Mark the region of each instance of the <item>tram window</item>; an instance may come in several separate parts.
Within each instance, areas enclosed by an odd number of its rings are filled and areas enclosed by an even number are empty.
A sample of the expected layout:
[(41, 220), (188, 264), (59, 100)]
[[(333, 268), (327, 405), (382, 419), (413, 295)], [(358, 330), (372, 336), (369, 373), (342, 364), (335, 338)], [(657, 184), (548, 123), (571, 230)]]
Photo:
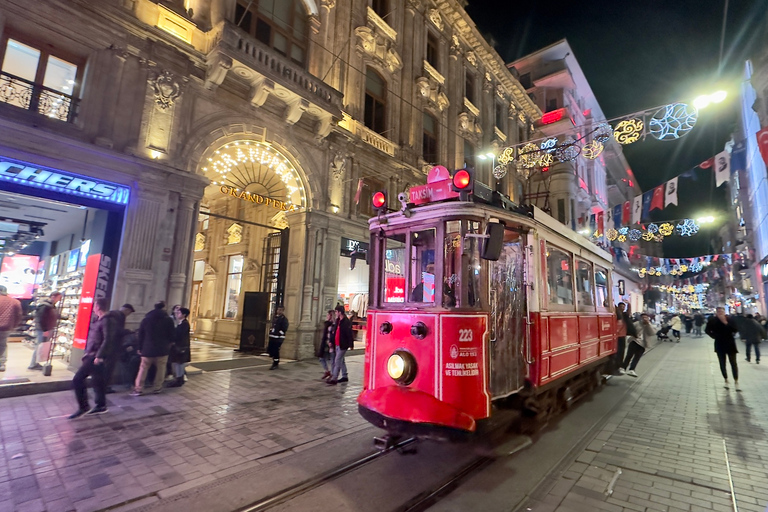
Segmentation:
[(426, 230), (411, 232), (410, 238), (411, 257), (410, 261), (411, 277), (411, 283), (412, 287), (409, 300), (411, 302), (424, 303), (435, 303), (435, 229), (428, 229)]
[(595, 265), (595, 282), (596, 300), (598, 305), (605, 308), (610, 307), (610, 302), (608, 296), (608, 272), (603, 268)]
[[(481, 306), (481, 262), (479, 246), (479, 238), (475, 237), (466, 237), (464, 243), (464, 256), (466, 259), (467, 281), (467, 306)], [(470, 220), (467, 224), (467, 233), (472, 234), (481, 234), (480, 226), (480, 222)]]
[(582, 307), (592, 308), (594, 305), (592, 286), (592, 274), (593, 272), (591, 263), (576, 259), (576, 286), (579, 306)]
[(405, 277), (406, 253), (406, 234), (391, 234), (384, 240), (384, 265), (383, 269), (384, 273), (384, 297), (383, 301), (386, 303), (400, 303), (405, 302), (405, 293), (406, 281)]
[(570, 254), (552, 247), (548, 247), (547, 258), (548, 283), (550, 303), (554, 304), (573, 305), (573, 300), (572, 270), (571, 265), (572, 258)]
[(444, 307), (455, 307), (459, 305), (457, 300), (458, 296), (457, 291), (460, 290), (461, 248), (461, 225), (460, 221), (447, 221), (446, 226), (444, 244), (443, 297), (442, 303)]

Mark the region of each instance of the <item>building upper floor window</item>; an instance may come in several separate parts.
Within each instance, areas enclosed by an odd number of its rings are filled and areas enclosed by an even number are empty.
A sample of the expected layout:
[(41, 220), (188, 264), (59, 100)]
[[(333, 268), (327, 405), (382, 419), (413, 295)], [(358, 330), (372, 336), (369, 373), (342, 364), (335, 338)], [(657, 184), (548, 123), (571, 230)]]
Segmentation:
[(386, 130), (386, 96), (387, 86), (385, 81), (373, 68), (368, 68), (366, 72), (366, 76), (364, 122), (365, 126), (379, 134), (384, 134)]
[(476, 99), (475, 96), (475, 88), (476, 80), (474, 75), (470, 70), (465, 70), (465, 96), (471, 103), (475, 104)]
[(21, 108), (34, 111), (52, 118), (64, 121), (73, 121), (76, 113), (76, 94), (78, 90), (81, 69), (73, 62), (51, 54), (46, 50), (34, 47), (11, 38), (3, 40), (2, 53), (2, 65), (0, 77), (0, 101)]
[(495, 105), (495, 125), (500, 131), (505, 132), (505, 120), (507, 116), (507, 110), (505, 105), (501, 103), (497, 102)]
[(371, 0), (371, 8), (379, 17), (385, 21), (389, 22), (386, 17), (389, 13), (388, 6), (388, 0)]
[(438, 163), (438, 124), (437, 119), (428, 113), (425, 112), (423, 116), (423, 158), (426, 163)]
[(555, 99), (548, 99), (547, 102), (547, 106), (546, 111), (548, 112), (553, 111), (558, 109), (558, 103), (557, 98), (553, 98)]
[(428, 31), (427, 41), (426, 56), (426, 60), (435, 70), (440, 71), (439, 64), (439, 40), (437, 36), (430, 31)]
[(237, 0), (234, 21), (238, 26), (257, 39), (298, 64), (303, 66), (306, 60), (307, 44), (308, 16), (301, 0)]
[(472, 143), (465, 139), (464, 142), (464, 166), (474, 168), (475, 166), (475, 148)]
[(530, 89), (532, 86), (531, 77), (530, 73), (526, 73), (522, 75), (521, 75), (519, 79), (520, 84), (526, 89)]

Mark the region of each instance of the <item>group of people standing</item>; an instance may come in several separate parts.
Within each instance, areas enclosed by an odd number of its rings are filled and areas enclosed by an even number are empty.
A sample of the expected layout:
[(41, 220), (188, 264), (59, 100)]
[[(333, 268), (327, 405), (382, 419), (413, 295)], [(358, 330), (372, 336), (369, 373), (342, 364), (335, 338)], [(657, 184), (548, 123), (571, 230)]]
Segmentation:
[(347, 316), (343, 305), (339, 305), (333, 310), (329, 310), (324, 325), (322, 338), (316, 354), (324, 370), (322, 378), (329, 385), (348, 382), (348, 373), (345, 358), (347, 351), (354, 349), (354, 334), (351, 321)]
[[(108, 411), (106, 400), (107, 388), (116, 364), (124, 355), (136, 351), (141, 360), (131, 396), (140, 396), (145, 394), (144, 384), (151, 367), (155, 367), (155, 375), (149, 391), (156, 394), (161, 392), (166, 375), (166, 367), (170, 359), (175, 380), (168, 387), (177, 387), (184, 384), (185, 367), (190, 361), (190, 328), (188, 320), (189, 310), (180, 306), (175, 306), (171, 314), (167, 313), (165, 302), (155, 303), (153, 310), (146, 314), (136, 334), (136, 345), (125, 342), (131, 333), (125, 329), (125, 320), (135, 309), (129, 304), (123, 305), (119, 310), (109, 311), (107, 299), (94, 299), (93, 308), (95, 318), (91, 324), (81, 365), (73, 379), (73, 385), (79, 408), (68, 418), (75, 419), (85, 415), (103, 414)], [(86, 379), (91, 376), (96, 406), (89, 408)]]

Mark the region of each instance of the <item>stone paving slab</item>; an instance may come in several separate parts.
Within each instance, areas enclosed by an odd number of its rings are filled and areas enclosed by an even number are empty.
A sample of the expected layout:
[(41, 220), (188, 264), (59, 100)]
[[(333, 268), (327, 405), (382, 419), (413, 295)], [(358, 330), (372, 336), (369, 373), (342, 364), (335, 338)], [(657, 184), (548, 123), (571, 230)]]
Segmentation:
[(517, 510), (541, 512), (648, 511), (745, 511), (764, 512), (768, 503), (768, 410), (768, 365), (748, 364), (744, 359), (744, 345), (739, 343), (740, 392), (735, 391), (732, 378), (730, 389), (725, 389), (711, 339), (684, 336), (681, 343), (665, 347), (663, 360), (653, 368), (639, 364), (640, 384), (570, 465), (558, 476), (533, 493)]
[(108, 395), (109, 413), (71, 421), (65, 418), (77, 408), (71, 391), (2, 399), (0, 403), (0, 511), (38, 512), (95, 511), (161, 497), (172, 488), (174, 492), (203, 485), (239, 471), (245, 471), (324, 441), (343, 436), (369, 426), (357, 413), (356, 397), (361, 390), (363, 356), (349, 357), (350, 383), (331, 387), (318, 380), (323, 372), (317, 363), (303, 362), (289, 364), (277, 371), (255, 368), (206, 373), (192, 377), (182, 388), (168, 389), (160, 394), (135, 398), (123, 393)]

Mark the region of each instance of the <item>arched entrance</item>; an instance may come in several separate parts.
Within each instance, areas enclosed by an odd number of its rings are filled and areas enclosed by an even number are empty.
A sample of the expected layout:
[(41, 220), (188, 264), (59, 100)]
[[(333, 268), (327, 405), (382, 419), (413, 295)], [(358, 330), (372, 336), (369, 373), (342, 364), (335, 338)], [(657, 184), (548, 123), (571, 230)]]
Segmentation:
[(307, 197), (302, 176), (285, 151), (268, 142), (249, 140), (236, 140), (212, 146), (201, 160), (200, 172), (211, 180), (202, 200), (195, 241), (193, 277), (190, 300), (191, 320), (194, 330), (199, 337), (227, 345), (239, 345), (242, 321), (253, 313), (253, 304), (244, 312), (244, 302), (247, 292), (260, 293), (259, 301), (268, 316), (283, 299), (287, 264), (288, 221), (285, 214), (306, 208)]

